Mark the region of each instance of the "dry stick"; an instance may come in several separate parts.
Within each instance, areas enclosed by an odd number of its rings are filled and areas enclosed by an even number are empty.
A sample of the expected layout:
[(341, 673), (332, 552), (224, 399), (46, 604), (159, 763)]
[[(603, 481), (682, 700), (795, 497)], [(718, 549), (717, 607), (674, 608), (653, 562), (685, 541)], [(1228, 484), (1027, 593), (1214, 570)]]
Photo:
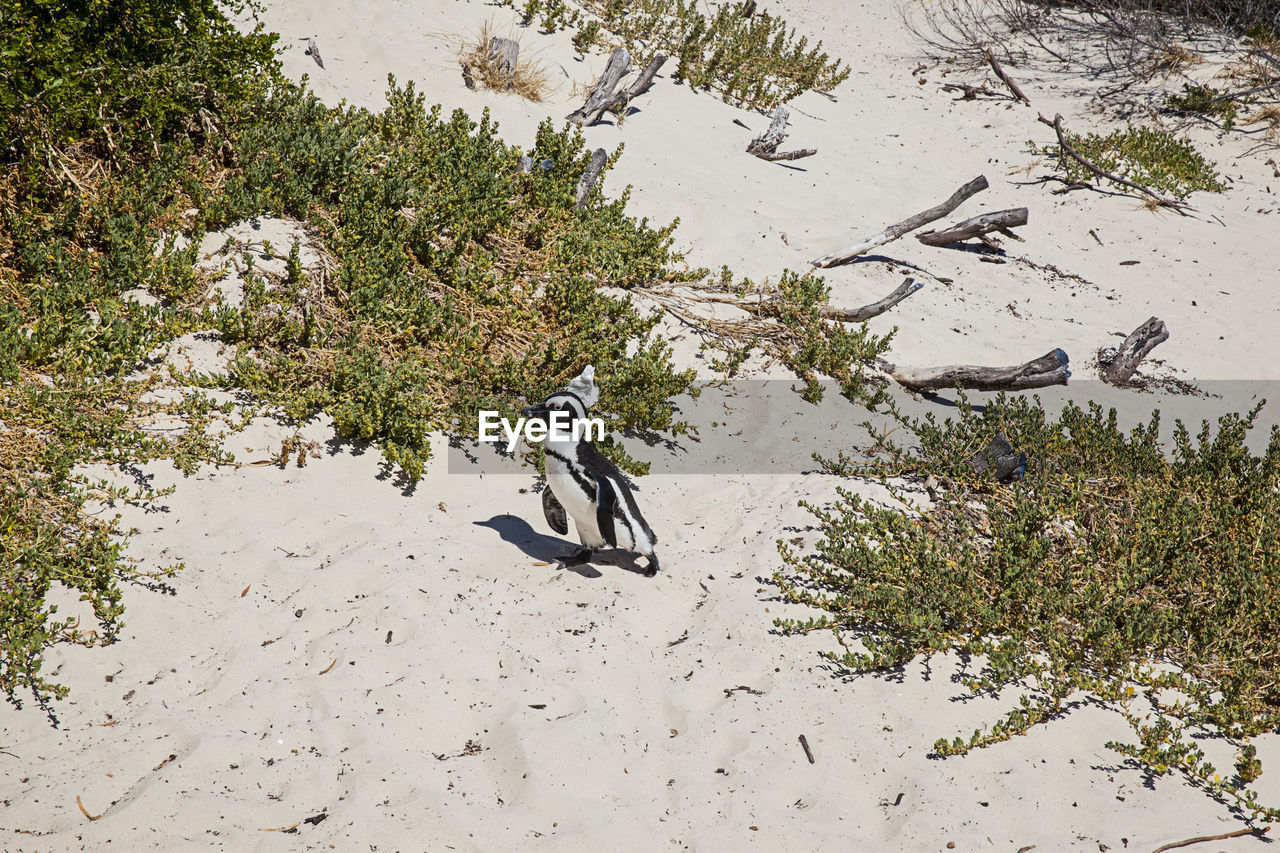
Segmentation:
[(816, 267), (826, 268), (847, 262), (858, 255), (894, 240), (928, 223), (948, 215), (971, 196), (988, 187), (987, 179), (980, 175), (957, 190), (951, 197), (941, 204), (888, 227), (879, 233), (838, 251), (813, 260), (811, 264)]
[(1269, 827), (1262, 828), (1247, 828), (1231, 832), (1215, 835), (1198, 836), (1181, 841), (1166, 844), (1156, 849), (1153, 853), (1157, 853), (1205, 842), (1222, 840), (1249, 835), (1262, 836), (1268, 832)]
[(1004, 70), (989, 48), (985, 52), (985, 57), (993, 71), (1010, 90), (1016, 100), (1021, 100), (1030, 106), (1030, 100)]
[(1100, 350), (1098, 356), (1103, 380), (1110, 384), (1122, 387), (1128, 385), (1139, 364), (1155, 347), (1170, 337), (1164, 322), (1155, 317), (1151, 317), (1131, 333), (1118, 348), (1108, 347)]
[[(819, 307), (819, 316), (824, 319), (846, 322), (862, 322), (884, 313), (925, 286), (909, 276), (890, 294), (877, 302), (853, 309), (842, 309), (826, 305)], [(778, 311), (779, 301), (776, 297), (757, 302), (745, 302), (734, 299), (705, 296), (702, 301), (730, 304), (757, 315), (769, 315)]]
[(992, 231), (998, 231), (1022, 243), (1021, 238), (1006, 229), (1027, 225), (1029, 213), (1026, 207), (979, 215), (951, 226), (941, 231), (927, 231), (915, 235), (920, 242), (932, 246), (943, 246), (977, 237), (982, 237)]
[(1070, 376), (1068, 356), (1060, 347), (1039, 358), (1021, 365), (1009, 367), (990, 367), (967, 365), (953, 365), (929, 368), (902, 367), (882, 361), (877, 365), (895, 380), (913, 390), (926, 391), (950, 389), (958, 386), (967, 390), (991, 391), (1036, 388), (1066, 383)]
[(802, 149), (779, 153), (777, 149), (786, 136), (786, 126), (790, 112), (780, 105), (775, 111), (770, 125), (764, 134), (754, 139), (748, 144), (746, 151), (761, 159), (768, 161), (792, 160), (810, 156), (817, 153), (816, 149)]
[(810, 764), (815, 764), (815, 758), (805, 735), (801, 734), (798, 740), (803, 749)]
[(987, 88), (985, 83), (980, 86), (975, 86), (970, 84), (958, 83), (948, 83), (941, 86), (942, 91), (954, 91), (963, 92), (962, 97), (958, 100), (974, 100), (979, 95), (994, 97), (997, 93)]
[(605, 148), (597, 148), (593, 152), (577, 186), (577, 196), (574, 208), (579, 209), (585, 205), (589, 196), (599, 179), (608, 161), (608, 156)]
[(1093, 164), (1077, 152), (1065, 139), (1065, 133), (1062, 127), (1062, 114), (1056, 114), (1053, 121), (1048, 120), (1042, 115), (1037, 116), (1039, 121), (1054, 128), (1059, 142), (1060, 150), (1065, 152), (1087, 169), (1098, 175), (1140, 192), (1155, 200), (1159, 205), (1171, 207), (1181, 214), (1186, 215), (1185, 211), (1194, 209), (1188, 205), (1162, 196), (1148, 188), (1106, 171)]

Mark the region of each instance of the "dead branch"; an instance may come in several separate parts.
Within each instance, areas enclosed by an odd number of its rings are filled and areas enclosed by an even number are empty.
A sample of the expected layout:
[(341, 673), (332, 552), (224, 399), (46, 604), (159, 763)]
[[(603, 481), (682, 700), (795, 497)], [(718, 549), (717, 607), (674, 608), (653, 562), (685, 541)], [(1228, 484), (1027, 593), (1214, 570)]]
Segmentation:
[(975, 86), (971, 84), (959, 83), (948, 83), (941, 86), (942, 91), (954, 91), (962, 93), (962, 97), (956, 100), (975, 100), (979, 95), (989, 97), (997, 97), (998, 93), (991, 90), (987, 87), (985, 83), (980, 86)]
[(515, 74), (519, 50), (519, 43), (513, 40), (499, 37), (495, 37), (490, 40), (489, 50), (491, 58), (494, 62), (499, 74), (508, 79), (508, 89), (512, 85), (510, 80)]
[(1099, 351), (1098, 356), (1102, 379), (1110, 384), (1122, 387), (1128, 385), (1140, 362), (1158, 345), (1168, 339), (1169, 335), (1165, 324), (1156, 317), (1151, 317), (1131, 333), (1119, 347), (1107, 347)]
[(1009, 89), (1016, 100), (1020, 100), (1030, 106), (1030, 101), (1017, 84), (1010, 78), (989, 48), (985, 52), (985, 58), (992, 69), (997, 76)]
[(881, 361), (878, 366), (902, 385), (917, 391), (934, 391), (959, 387), (964, 389), (982, 391), (1019, 390), (1065, 384), (1070, 376), (1069, 357), (1060, 347), (1039, 358), (1021, 365), (1006, 367), (990, 367), (967, 365), (955, 365), (927, 368), (903, 367)]
[(605, 148), (598, 148), (593, 151), (588, 164), (577, 186), (577, 195), (574, 207), (578, 209), (583, 207), (600, 177), (608, 160), (608, 156)]
[[(844, 322), (862, 322), (884, 313), (914, 293), (923, 288), (923, 284), (915, 281), (914, 277), (908, 277), (890, 294), (878, 301), (855, 309), (845, 309), (824, 305), (819, 307), (819, 316), (823, 319)], [(767, 317), (779, 315), (783, 302), (776, 296), (756, 301), (747, 301), (715, 295), (705, 295), (698, 297), (697, 301), (729, 304), (759, 316)]]
[(944, 246), (978, 237), (989, 246), (994, 243), (985, 236), (991, 231), (997, 231), (1015, 240), (1023, 242), (1022, 238), (1007, 229), (1027, 225), (1029, 212), (1027, 208), (1018, 208), (975, 216), (941, 231), (928, 231), (917, 234), (917, 239), (923, 244), (933, 246)]
[(1061, 114), (1056, 114), (1054, 120), (1050, 121), (1042, 115), (1037, 116), (1039, 121), (1054, 128), (1058, 139), (1060, 151), (1065, 153), (1095, 174), (1142, 193), (1156, 201), (1157, 205), (1169, 207), (1186, 216), (1186, 210), (1194, 210), (1189, 205), (1160, 195), (1152, 190), (1102, 169), (1089, 161), (1081, 155), (1066, 141)]
[(845, 263), (858, 255), (894, 240), (928, 223), (948, 215), (971, 196), (988, 187), (987, 179), (980, 175), (960, 188), (948, 199), (943, 203), (886, 228), (879, 233), (838, 251), (813, 260), (811, 264), (816, 267), (825, 268)]
[(611, 54), (604, 73), (592, 90), (583, 106), (566, 117), (570, 120), (584, 126), (594, 125), (607, 112), (621, 113), (631, 101), (651, 88), (654, 77), (666, 60), (666, 55), (658, 54), (644, 68), (631, 86), (620, 92), (614, 91), (630, 67), (631, 57), (624, 48), (618, 48)]
[(759, 158), (769, 161), (794, 160), (813, 155), (817, 153), (816, 149), (800, 149), (781, 153), (776, 150), (786, 137), (786, 127), (790, 112), (782, 106), (778, 106), (774, 113), (771, 124), (764, 134), (752, 140), (745, 150)]
[(320, 68), (324, 69), (324, 63), (316, 42), (315, 38), (309, 38), (307, 48), (305, 52), (308, 56), (309, 54), (315, 62)]
[(1266, 834), (1270, 827), (1261, 828), (1247, 828), (1220, 834), (1199, 836), (1163, 845), (1152, 853), (1163, 853), (1167, 851), (1210, 841), (1216, 841), (1249, 835), (1262, 836)]
[(630, 53), (624, 48), (617, 48), (611, 54), (604, 72), (592, 90), (583, 106), (566, 117), (570, 120), (584, 126), (589, 126), (597, 122), (616, 97), (615, 89), (621, 79), (627, 72), (631, 63)]

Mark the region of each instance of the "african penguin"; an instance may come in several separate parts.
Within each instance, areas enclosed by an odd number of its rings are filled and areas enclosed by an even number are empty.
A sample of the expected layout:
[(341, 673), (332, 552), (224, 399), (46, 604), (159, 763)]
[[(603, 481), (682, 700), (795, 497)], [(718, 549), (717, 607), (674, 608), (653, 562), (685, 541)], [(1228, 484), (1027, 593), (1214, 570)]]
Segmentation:
[(551, 413), (565, 412), (560, 421), (565, 426), (586, 419), (587, 405), (577, 393), (565, 391), (551, 395), (543, 402), (522, 411), (523, 416), (546, 421), (552, 428), (543, 444), (547, 487), (543, 492), (543, 513), (552, 529), (563, 535), (568, 534), (568, 519), (573, 518), (583, 548), (562, 559), (566, 565), (578, 565), (590, 561), (594, 551), (609, 546), (627, 549), (648, 558), (647, 577), (654, 577), (660, 568), (655, 549), (657, 538), (641, 514), (628, 483), (620, 471), (585, 438), (585, 430), (555, 429)]

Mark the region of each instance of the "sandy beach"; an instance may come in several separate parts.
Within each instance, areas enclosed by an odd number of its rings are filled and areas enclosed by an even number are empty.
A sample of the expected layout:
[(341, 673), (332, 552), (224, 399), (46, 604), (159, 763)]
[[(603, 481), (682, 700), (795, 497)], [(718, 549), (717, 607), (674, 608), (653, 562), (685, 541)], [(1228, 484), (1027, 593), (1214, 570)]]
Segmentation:
[[(188, 567), (161, 589), (127, 588), (122, 637), (102, 650), (55, 646), (45, 666), (73, 691), (48, 714), (33, 701), (0, 712), (0, 850), (194, 850), (653, 850), (1150, 851), (1172, 841), (1239, 829), (1229, 810), (1175, 776), (1151, 778), (1105, 745), (1132, 735), (1122, 717), (1086, 700), (1025, 736), (954, 759), (929, 758), (934, 740), (972, 733), (1017, 698), (968, 697), (947, 657), (884, 676), (840, 677), (820, 656), (831, 636), (781, 636), (772, 620), (803, 613), (777, 599), (778, 541), (813, 543), (814, 520), (797, 501), (830, 502), (840, 480), (801, 465), (684, 473), (673, 463), (637, 480), (637, 495), (661, 541), (664, 572), (650, 581), (624, 559), (566, 570), (553, 561), (574, 546), (544, 522), (532, 469), (521, 475), (459, 473), (439, 435), (427, 474), (412, 488), (387, 475), (377, 448), (338, 439), (327, 417), (302, 430), (320, 451), (303, 466), (265, 464), (294, 430), (265, 417), (226, 441), (242, 467), (207, 468), (187, 479), (161, 463), (142, 469), (154, 487), (178, 486), (157, 508), (121, 507), (131, 557), (152, 568), (180, 560)], [(991, 187), (947, 220), (1024, 205), (1031, 214), (1005, 264), (904, 239), (825, 274), (836, 305), (859, 306), (882, 298), (910, 272), (926, 288), (870, 324), (877, 333), (899, 328), (888, 357), (899, 364), (1018, 364), (1061, 346), (1083, 395), (1099, 376), (1091, 356), (1154, 314), (1171, 330), (1143, 371), (1212, 391), (1221, 380), (1280, 380), (1280, 172), (1239, 139), (1192, 127), (1187, 133), (1231, 182), (1229, 193), (1195, 195), (1195, 216), (1146, 211), (1134, 197), (1083, 192), (1056, 195), (1026, 143), (1054, 141), (1036, 113), (1092, 129), (1109, 125), (1091, 109), (1089, 82), (1027, 70), (1019, 78), (1033, 105), (1003, 99), (960, 101), (940, 90), (943, 66), (926, 61), (891, 3), (785, 0), (768, 4), (853, 69), (831, 98), (810, 92), (792, 102), (788, 144), (820, 152), (791, 164), (765, 162), (743, 152), (769, 119), (674, 83), (664, 70), (629, 118), (584, 129), (590, 147), (626, 148), (603, 191), (614, 198), (631, 184), (631, 213), (680, 224), (675, 237), (691, 263), (769, 279), (934, 204), (980, 173)], [(545, 117), (560, 123), (607, 61), (598, 51), (579, 58), (568, 34), (517, 27), (513, 10), (472, 0), (271, 0), (262, 21), (280, 36), (286, 75), (308, 81), (322, 100), (380, 109), (389, 72), (449, 110), (490, 111), (508, 142), (527, 146)], [(464, 86), (456, 54), (488, 22), (515, 37), (548, 71), (554, 91), (541, 103)], [(773, 438), (820, 435), (829, 454), (864, 442), (853, 405), (833, 395), (816, 408), (795, 395)], [(212, 335), (194, 333), (168, 349), (170, 363), (215, 370), (232, 355)], [(673, 344), (677, 365), (713, 375), (699, 337), (668, 316), (657, 327)], [(794, 376), (755, 357), (744, 375), (785, 386)], [(1115, 391), (1137, 416), (1176, 397)], [(1246, 836), (1191, 849), (1251, 851), (1266, 843)], [(1280, 737), (1256, 740), (1264, 764), (1280, 765)], [(1280, 801), (1280, 773), (1258, 780), (1263, 800)], [(1222, 398), (1198, 397), (1187, 410), (1212, 412)], [(324, 53), (323, 69), (304, 52), (311, 37)], [(748, 415), (725, 406), (724, 430)], [(208, 237), (209, 264), (222, 240)]]

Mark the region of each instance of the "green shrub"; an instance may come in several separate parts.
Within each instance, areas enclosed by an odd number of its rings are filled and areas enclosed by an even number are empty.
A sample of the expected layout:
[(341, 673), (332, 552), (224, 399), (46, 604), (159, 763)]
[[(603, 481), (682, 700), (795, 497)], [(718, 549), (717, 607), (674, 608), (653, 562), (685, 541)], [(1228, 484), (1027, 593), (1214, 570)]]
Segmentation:
[(1220, 122), (1224, 130), (1229, 130), (1233, 127), (1238, 114), (1239, 103), (1230, 97), (1222, 97), (1228, 93), (1213, 87), (1184, 83), (1182, 93), (1167, 95), (1165, 99), (1165, 106), (1169, 111), (1182, 114), (1192, 114), (1215, 118)]
[[(622, 45), (643, 62), (660, 52), (676, 60), (675, 78), (693, 87), (718, 91), (728, 100), (756, 109), (769, 110), (809, 90), (829, 91), (847, 78), (850, 68), (821, 51), (821, 42), (809, 50), (807, 37), (799, 36), (779, 17), (757, 10), (754, 0), (720, 5), (710, 17), (703, 14), (694, 0), (640, 0), (629, 4), (614, 0), (574, 0), (595, 19), (584, 19), (573, 43), (583, 53), (592, 42), (604, 47)], [(524, 0), (522, 20), (527, 23), (540, 11), (545, 11), (543, 27), (549, 30), (577, 23), (577, 13), (568, 14), (561, 3), (549, 7), (546, 0)], [(516, 6), (515, 0), (506, 0), (507, 5)]]
[[(1280, 428), (1273, 428), (1265, 453), (1253, 455), (1244, 441), (1259, 412), (1221, 417), (1214, 432), (1206, 423), (1195, 440), (1179, 422), (1169, 457), (1159, 443), (1159, 413), (1127, 434), (1094, 403), (1085, 410), (1069, 404), (1056, 420), (1047, 418), (1038, 401), (999, 398), (980, 413), (963, 404), (957, 421), (903, 420), (918, 450), (880, 441), (878, 459), (859, 466), (844, 458), (826, 463), (830, 471), (879, 481), (901, 502), (901, 508), (884, 507), (844, 490), (832, 509), (809, 506), (822, 528), (815, 555), (801, 556), (779, 543), (786, 568), (775, 576), (786, 599), (824, 611), (818, 619), (777, 621), (787, 631), (833, 630), (844, 651), (827, 657), (855, 672), (890, 669), (918, 657), (954, 651), (965, 661), (962, 681), (971, 692), (1025, 691), (1012, 711), (969, 738), (939, 738), (934, 750), (943, 757), (1005, 740), (1062, 713), (1068, 700), (1085, 693), (1126, 716), (1138, 742), (1109, 745), (1159, 774), (1177, 770), (1214, 794), (1235, 800), (1248, 812), (1275, 820), (1280, 810), (1259, 805), (1249, 785), (1262, 770), (1247, 741), (1280, 725), (1280, 524)], [(967, 460), (999, 431), (1031, 457), (1024, 478), (1006, 486), (973, 471)], [(1204, 731), (1236, 745), (1239, 757), (1235, 778), (1210, 766), (1196, 740)], [(933, 504), (921, 507), (909, 488), (924, 481), (932, 490)]]
[[(1189, 142), (1179, 139), (1170, 132), (1142, 127), (1130, 126), (1103, 136), (1091, 133), (1083, 136), (1066, 133), (1067, 142), (1085, 158), (1100, 168), (1157, 191), (1183, 198), (1195, 191), (1222, 192), (1227, 188), (1219, 179), (1218, 172)], [(1097, 176), (1052, 144), (1039, 149), (1039, 153), (1057, 157), (1068, 182), (1104, 181), (1120, 189), (1124, 186)]]

